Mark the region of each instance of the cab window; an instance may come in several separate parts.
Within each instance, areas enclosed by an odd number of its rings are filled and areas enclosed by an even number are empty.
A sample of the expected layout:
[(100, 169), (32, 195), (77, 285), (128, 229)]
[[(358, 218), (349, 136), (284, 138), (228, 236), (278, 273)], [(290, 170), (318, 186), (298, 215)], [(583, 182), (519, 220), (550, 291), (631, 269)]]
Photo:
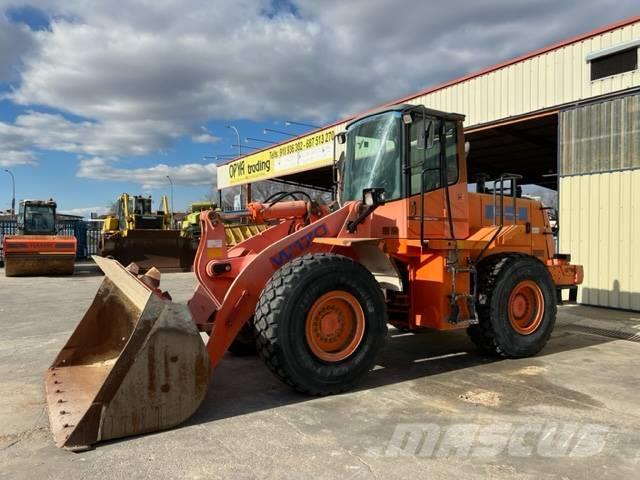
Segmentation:
[[(435, 135), (433, 147), (425, 150), (417, 150), (417, 122), (413, 122), (410, 126), (409, 132), (410, 178), (410, 195), (420, 194), (421, 181), (421, 177), (423, 169), (423, 158), (424, 160), (424, 170), (426, 170), (424, 181), (424, 192), (435, 190), (441, 187), (440, 182), (439, 159), (441, 146), (439, 135)], [(457, 138), (456, 123), (448, 120), (445, 124), (445, 147), (447, 170), (447, 177), (450, 185), (456, 184), (458, 177)]]

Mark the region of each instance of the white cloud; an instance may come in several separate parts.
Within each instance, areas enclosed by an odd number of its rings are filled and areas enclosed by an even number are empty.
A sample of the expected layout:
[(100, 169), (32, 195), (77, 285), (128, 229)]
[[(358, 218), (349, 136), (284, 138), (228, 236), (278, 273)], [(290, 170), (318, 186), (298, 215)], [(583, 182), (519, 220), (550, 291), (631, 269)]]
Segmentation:
[(416, 0), (398, 3), (380, 0), (328, 1), (294, 0), (299, 16), (284, 12), (273, 17), (264, 13), (272, 9), (271, 1), (227, 0), (166, 0), (150, 8), (140, 1), (86, 2), (65, 0), (44, 2), (53, 11), (64, 15), (53, 19), (50, 31), (36, 32), (39, 49), (26, 57), (21, 82), (11, 97), (20, 104), (44, 104), (100, 120), (169, 121), (184, 127), (209, 118), (259, 118), (291, 116), (322, 120), (381, 102), (430, 84), (627, 15), (637, 6), (633, 0), (595, 0), (590, 2), (543, 0), (535, 3), (494, 0), (487, 2), (450, 1), (446, 4)]
[(109, 208), (102, 206), (94, 206), (92, 207), (79, 207), (67, 209), (60, 209), (59, 213), (63, 214), (79, 216), (86, 218), (89, 218), (92, 213), (99, 215), (103, 215), (109, 213)]
[(30, 151), (18, 150), (7, 150), (0, 148), (0, 167), (8, 167), (20, 165), (36, 165), (37, 161), (34, 156)]
[(433, 1), (337, 0), (290, 0), (294, 7), (277, 12), (271, 0), (166, 0), (150, 3), (137, 0), (90, 2), (79, 0), (0, 0), (0, 7), (29, 4), (51, 15), (50, 29), (33, 32), (0, 18), (0, 77), (20, 73), (6, 97), (29, 108), (40, 105), (91, 120), (87, 122), (70, 121), (59, 115), (32, 112), (19, 117), (14, 124), (0, 124), (0, 150), (9, 151), (2, 143), (2, 135), (15, 135), (28, 156), (32, 147), (51, 149), (101, 157), (146, 155), (170, 147), (176, 137), (185, 135), (200, 143), (215, 143), (215, 136), (197, 127), (210, 119), (304, 119), (321, 122), (358, 111), (439, 82), (638, 12), (636, 0), (617, 0), (516, 2), (507, 0), (437, 2)]
[(191, 138), (193, 142), (198, 143), (205, 143), (214, 144), (221, 140), (221, 138), (213, 135), (209, 133), (205, 126), (200, 126), (201, 133), (192, 136)]
[(32, 149), (50, 150), (88, 155), (115, 156), (129, 156), (146, 155), (170, 147), (170, 140), (179, 134), (171, 130), (176, 127), (168, 122), (148, 120), (138, 121), (72, 122), (61, 115), (30, 111), (17, 117), (14, 123), (0, 122), (0, 165), (35, 164), (37, 159)]
[(163, 164), (158, 164), (152, 167), (127, 169), (114, 166), (114, 162), (103, 158), (96, 157), (94, 158), (81, 160), (77, 176), (99, 180), (110, 180), (136, 183), (141, 185), (144, 190), (162, 186), (166, 187), (169, 180), (165, 177), (170, 176), (175, 185), (211, 185), (216, 183), (216, 165), (212, 163), (204, 165), (200, 164), (187, 164), (176, 166), (171, 166)]
[(27, 27), (22, 25), (16, 25), (9, 22), (4, 14), (0, 10), (0, 82), (15, 80), (19, 75), (18, 70), (21, 58), (33, 49), (36, 45), (34, 37)]

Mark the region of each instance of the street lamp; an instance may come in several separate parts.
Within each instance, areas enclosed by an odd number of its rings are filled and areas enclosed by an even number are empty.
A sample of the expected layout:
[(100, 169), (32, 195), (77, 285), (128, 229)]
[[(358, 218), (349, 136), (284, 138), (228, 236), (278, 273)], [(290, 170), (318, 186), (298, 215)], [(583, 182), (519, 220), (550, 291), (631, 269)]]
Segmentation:
[(295, 125), (313, 128), (322, 128), (319, 126), (305, 123), (293, 121), (285, 121), (285, 125), (288, 126)]
[(232, 154), (221, 154), (223, 155), (207, 156), (203, 156), (202, 158), (206, 160), (208, 159), (216, 161), (221, 160), (228, 160), (236, 158), (237, 156), (236, 154), (230, 155)]
[(274, 144), (279, 143), (273, 141), (256, 138), (250, 137), (245, 137), (245, 143), (249, 142), (250, 141), (259, 142), (269, 144)]
[(12, 181), (12, 194), (11, 213), (12, 217), (15, 217), (15, 179), (13, 173), (9, 170), (8, 169), (4, 169), (4, 171), (8, 173), (11, 177)]
[[(261, 148), (257, 147), (253, 147), (248, 145), (244, 145), (245, 148), (247, 148), (255, 150), (261, 150)], [(230, 146), (235, 147), (241, 147), (241, 145), (239, 144), (233, 144)]]
[(267, 134), (267, 132), (276, 133), (287, 136), (292, 137), (296, 137), (297, 135), (291, 133), (273, 129), (268, 128), (264, 128), (263, 131), (264, 134)]
[(165, 177), (169, 180), (171, 193), (171, 223), (173, 229), (173, 225), (174, 205), (174, 200), (173, 183), (171, 177), (168, 175)]
[(238, 129), (233, 125), (226, 125), (226, 127), (235, 131), (237, 138), (237, 145), (240, 157), (242, 154), (242, 148), (240, 135)]

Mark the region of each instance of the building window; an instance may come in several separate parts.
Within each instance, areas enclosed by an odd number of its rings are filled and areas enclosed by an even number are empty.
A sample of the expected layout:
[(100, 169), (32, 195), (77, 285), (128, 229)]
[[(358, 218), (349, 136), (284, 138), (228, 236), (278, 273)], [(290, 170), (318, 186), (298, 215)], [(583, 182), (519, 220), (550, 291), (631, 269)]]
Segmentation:
[(589, 60), (591, 67), (591, 81), (635, 70), (638, 68), (638, 48), (635, 47), (596, 57)]

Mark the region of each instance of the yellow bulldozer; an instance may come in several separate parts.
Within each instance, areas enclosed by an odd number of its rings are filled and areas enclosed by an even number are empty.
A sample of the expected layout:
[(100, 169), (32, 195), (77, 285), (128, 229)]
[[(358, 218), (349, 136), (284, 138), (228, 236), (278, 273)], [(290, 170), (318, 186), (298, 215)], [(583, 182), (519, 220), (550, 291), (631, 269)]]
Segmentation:
[(169, 209), (166, 194), (161, 197), (161, 210), (153, 212), (151, 196), (130, 195), (124, 192), (118, 199), (114, 215), (108, 216), (104, 222), (101, 237), (100, 256), (113, 258), (125, 265), (135, 262), (142, 270), (146, 270), (154, 266), (161, 271), (190, 271), (195, 254), (195, 247), (190, 240), (182, 237), (179, 229), (173, 229), (171, 224), (172, 214)]

